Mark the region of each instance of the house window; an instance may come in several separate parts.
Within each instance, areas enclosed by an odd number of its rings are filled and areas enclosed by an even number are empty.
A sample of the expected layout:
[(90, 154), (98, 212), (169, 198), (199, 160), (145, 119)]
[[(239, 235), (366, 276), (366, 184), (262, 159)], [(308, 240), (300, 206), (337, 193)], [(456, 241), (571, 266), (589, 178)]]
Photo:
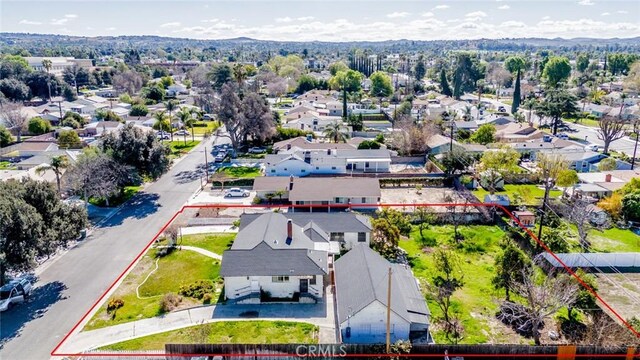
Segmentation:
[(301, 169), (301, 172), (304, 173), (307, 171), (305, 169)]
[(336, 167), (334, 166), (333, 165), (332, 170), (336, 170)]
[(340, 202), (340, 198), (338, 197), (335, 198), (335, 203), (338, 204), (342, 203)]
[(280, 283), (289, 282), (289, 276), (273, 276), (272, 278), (272, 282), (275, 283)]
[(284, 171), (287, 171), (289, 169), (285, 168), (284, 167)]
[(333, 241), (344, 242), (344, 233), (340, 232), (341, 233), (331, 233), (330, 237), (330, 241)]
[(358, 235), (358, 242), (366, 242), (366, 233), (364, 232), (359, 232)]
[(366, 198), (364, 197), (361, 198), (361, 203), (366, 203)]
[(271, 173), (275, 173), (276, 171), (277, 170), (273, 169), (272, 168)]
[(319, 170), (319, 167), (316, 167), (316, 170)]
[(370, 166), (369, 162), (365, 162), (365, 167), (368, 168)]
[(314, 275), (309, 281), (309, 285), (316, 285), (316, 278)]

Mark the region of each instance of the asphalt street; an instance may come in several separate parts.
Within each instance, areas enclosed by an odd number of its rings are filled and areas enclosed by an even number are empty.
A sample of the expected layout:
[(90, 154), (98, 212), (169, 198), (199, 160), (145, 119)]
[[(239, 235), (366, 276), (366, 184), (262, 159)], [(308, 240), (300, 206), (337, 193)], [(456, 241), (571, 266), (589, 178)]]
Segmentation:
[[(207, 160), (212, 161), (210, 153), (214, 138), (201, 143), (190, 153), (173, 166), (171, 170), (157, 181), (147, 186), (144, 192), (139, 193), (110, 218), (102, 223), (85, 240), (49, 265), (40, 273), (29, 301), (1, 314), (0, 321), (0, 358), (4, 360), (48, 359), (52, 350), (90, 308), (160, 229), (185, 203), (200, 186), (201, 177), (204, 172), (204, 147), (209, 152)], [(229, 138), (217, 138), (217, 143), (227, 143)]]

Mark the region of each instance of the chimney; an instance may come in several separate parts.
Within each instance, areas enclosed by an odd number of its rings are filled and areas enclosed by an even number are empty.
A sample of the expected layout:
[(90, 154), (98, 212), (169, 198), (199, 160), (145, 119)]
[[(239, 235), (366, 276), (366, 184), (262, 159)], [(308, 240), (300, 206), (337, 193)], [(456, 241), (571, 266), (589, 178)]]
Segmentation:
[(611, 174), (606, 174), (605, 177), (605, 182), (611, 182), (612, 176)]
[(290, 143), (286, 145), (286, 149), (289, 150), (290, 150), (292, 146)]
[(294, 177), (293, 175), (290, 175), (289, 187), (289, 191), (291, 191), (293, 189)]
[(292, 221), (293, 220), (289, 219), (287, 221), (287, 243), (290, 244), (292, 239), (292, 234), (293, 230), (292, 225)]

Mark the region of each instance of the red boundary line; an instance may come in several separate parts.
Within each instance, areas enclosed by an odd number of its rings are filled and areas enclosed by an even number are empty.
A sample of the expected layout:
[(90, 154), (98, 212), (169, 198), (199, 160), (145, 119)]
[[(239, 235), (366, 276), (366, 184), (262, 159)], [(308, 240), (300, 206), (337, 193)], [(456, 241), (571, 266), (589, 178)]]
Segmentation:
[[(605, 305), (636, 337), (640, 338), (640, 332), (637, 331), (607, 303), (586, 283), (553, 252), (542, 242), (509, 211), (503, 205), (480, 203), (404, 203), (400, 204), (377, 204), (373, 206), (369, 204), (358, 204), (310, 205), (254, 205), (232, 204), (190, 205), (186, 205), (176, 212), (166, 224), (162, 227), (145, 247), (96, 301), (50, 353), (51, 356), (72, 357), (82, 356), (86, 357), (129, 356), (133, 357), (154, 356), (188, 357), (207, 356), (229, 356), (234, 357), (247, 356), (247, 354), (168, 354), (160, 353), (156, 354), (142, 353), (89, 353), (85, 354), (79, 353), (57, 353), (58, 350), (69, 337), (142, 256), (146, 253), (151, 246), (170, 224), (186, 209), (213, 208), (294, 208), (336, 208), (351, 209), (364, 208), (369, 209), (383, 207), (434, 207), (438, 206), (447, 207), (475, 207), (480, 206), (500, 209), (557, 261), (561, 264), (570, 275), (577, 279), (579, 283)], [(448, 357), (461, 356), (477, 357), (484, 356), (505, 357), (509, 356), (516, 357), (557, 357), (557, 354), (461, 354), (449, 353)], [(432, 357), (442, 357), (442, 354), (346, 354), (344, 357)], [(253, 356), (275, 357), (290, 356), (300, 357), (296, 354), (249, 354)], [(623, 354), (598, 354), (599, 357), (625, 357), (629, 355)], [(592, 357), (594, 354), (576, 354), (575, 357)], [(301, 357), (317, 357), (326, 355), (304, 355)], [(633, 357), (640, 357), (640, 355), (631, 355)]]

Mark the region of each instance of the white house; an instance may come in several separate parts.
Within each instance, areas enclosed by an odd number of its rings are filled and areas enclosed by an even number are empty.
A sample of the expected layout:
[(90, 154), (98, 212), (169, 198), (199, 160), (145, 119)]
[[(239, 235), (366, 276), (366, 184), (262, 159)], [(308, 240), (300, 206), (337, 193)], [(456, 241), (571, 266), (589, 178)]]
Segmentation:
[(266, 213), (255, 219), (238, 232), (231, 248), (223, 253), (220, 274), (224, 279), (224, 298), (244, 303), (260, 303), (261, 299), (268, 298), (275, 300), (307, 302), (316, 302), (324, 297), (324, 276), (328, 275), (328, 252), (320, 249), (323, 243), (328, 244), (328, 239), (317, 236), (312, 227), (306, 228), (297, 225), (280, 213)]
[(338, 321), (343, 342), (361, 344), (385, 343), (386, 339), (388, 282), (389, 278), (389, 270), (391, 270), (390, 334), (392, 343), (401, 340), (409, 340), (416, 335), (429, 336), (430, 312), (419, 289), (418, 283), (407, 265), (390, 263), (376, 252), (367, 246), (359, 244), (335, 262), (335, 280)]
[(341, 150), (328, 148), (326, 151), (322, 150), (314, 151), (309, 150), (297, 151), (293, 153), (283, 153), (267, 155), (265, 158), (265, 163), (266, 167), (265, 172), (267, 176), (289, 176), (291, 175), (300, 177), (315, 174), (339, 174), (368, 172), (375, 173), (385, 173), (390, 171), (391, 156), (389, 150), (385, 149), (365, 150)]

